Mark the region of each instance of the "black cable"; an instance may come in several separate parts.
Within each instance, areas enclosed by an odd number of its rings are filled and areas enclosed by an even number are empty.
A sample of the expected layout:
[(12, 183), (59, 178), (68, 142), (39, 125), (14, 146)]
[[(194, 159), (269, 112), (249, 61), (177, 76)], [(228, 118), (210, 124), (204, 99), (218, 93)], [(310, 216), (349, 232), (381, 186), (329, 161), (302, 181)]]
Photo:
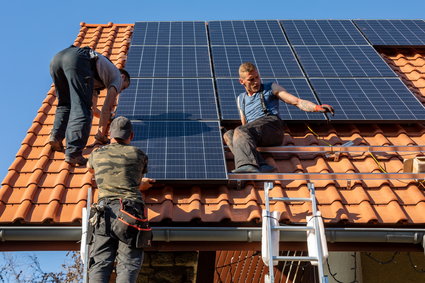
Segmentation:
[(412, 267), (416, 272), (421, 273), (425, 273), (425, 269), (421, 268), (422, 269), (418, 269), (416, 264), (414, 264), (412, 259), (411, 256), (410, 252), (408, 252), (407, 255), (409, 259), (409, 261)]
[[(326, 261), (329, 273), (334, 280), (338, 283), (343, 283), (345, 282), (340, 281), (335, 277), (337, 274), (336, 272), (334, 273), (333, 274), (330, 268), (329, 260), (327, 258)], [(356, 259), (355, 257), (354, 267), (354, 280), (348, 283), (358, 283), (358, 282), (356, 278), (356, 273), (357, 263)], [(355, 256), (356, 257), (355, 253), (354, 254), (354, 258)]]
[(372, 260), (382, 265), (383, 264), (388, 264), (393, 262), (395, 257), (396, 257), (397, 253), (398, 255), (399, 253), (400, 252), (396, 251), (389, 260), (383, 261), (380, 260), (375, 258), (375, 256), (374, 258), (370, 252), (365, 253), (366, 256)]

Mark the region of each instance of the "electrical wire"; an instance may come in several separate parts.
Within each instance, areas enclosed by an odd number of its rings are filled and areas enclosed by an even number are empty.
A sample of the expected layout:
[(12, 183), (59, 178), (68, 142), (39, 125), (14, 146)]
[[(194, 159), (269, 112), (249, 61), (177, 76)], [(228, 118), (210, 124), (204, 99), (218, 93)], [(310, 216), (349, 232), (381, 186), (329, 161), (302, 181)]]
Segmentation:
[(394, 253), (390, 259), (383, 261), (376, 258), (372, 256), (373, 255), (369, 252), (365, 253), (366, 256), (377, 263), (382, 265), (391, 263), (393, 262), (395, 258), (399, 253), (397, 250), (395, 253), (394, 251)]
[(414, 264), (412, 259), (411, 256), (410, 252), (408, 252), (407, 255), (412, 268), (417, 272), (420, 273), (425, 273), (425, 269), (423, 268), (419, 269), (416, 264)]

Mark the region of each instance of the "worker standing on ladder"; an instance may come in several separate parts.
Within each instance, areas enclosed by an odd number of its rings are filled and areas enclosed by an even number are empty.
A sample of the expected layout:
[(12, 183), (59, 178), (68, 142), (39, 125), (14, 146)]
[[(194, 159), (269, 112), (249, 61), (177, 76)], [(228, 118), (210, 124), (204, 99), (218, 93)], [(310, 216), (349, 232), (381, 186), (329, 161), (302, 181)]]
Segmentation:
[(94, 238), (90, 248), (89, 271), (89, 282), (108, 282), (117, 257), (117, 282), (136, 282), (143, 259), (143, 247), (149, 246), (152, 238), (152, 233), (147, 221), (147, 217), (141, 191), (148, 189), (155, 180), (142, 177), (147, 171), (148, 158), (139, 148), (129, 145), (134, 136), (131, 121), (121, 115), (113, 120), (110, 127), (111, 144), (99, 148), (90, 155), (87, 166), (94, 175), (99, 191), (97, 204), (93, 205), (90, 217), (90, 224), (94, 230), (92, 234)]
[[(117, 95), (130, 85), (130, 78), (128, 72), (123, 69), (119, 69), (106, 57), (87, 47), (80, 48), (75, 46), (72, 46), (61, 51), (55, 55), (50, 64), (50, 72), (55, 86), (58, 103), (53, 128), (50, 135), (49, 143), (53, 151), (64, 151), (62, 140), (66, 137), (65, 161), (73, 166), (86, 164), (87, 159), (82, 156), (82, 152), (87, 143), (91, 127), (92, 115), (100, 116), (99, 130), (95, 137), (98, 143), (104, 144), (108, 142), (107, 135), (107, 126), (111, 117), (112, 108), (116, 102)], [(100, 90), (107, 88), (107, 94), (100, 114), (96, 107), (97, 99)]]
[(277, 146), (282, 144), (284, 135), (283, 123), (279, 116), (279, 100), (292, 105), (296, 106), (301, 110), (308, 112), (334, 113), (334, 109), (329, 105), (316, 105), (315, 103), (301, 99), (289, 93), (281, 86), (276, 83), (262, 84), (260, 76), (255, 65), (248, 62), (240, 65), (239, 70), (239, 82), (245, 87), (245, 92), (240, 94), (237, 98), (237, 103), (241, 119), (242, 125), (233, 130), (227, 131), (224, 135), (224, 140), (234, 155), (235, 161), (235, 169), (231, 172), (236, 173), (261, 173), (273, 172), (277, 169), (272, 166), (268, 165), (256, 149), (259, 146)]

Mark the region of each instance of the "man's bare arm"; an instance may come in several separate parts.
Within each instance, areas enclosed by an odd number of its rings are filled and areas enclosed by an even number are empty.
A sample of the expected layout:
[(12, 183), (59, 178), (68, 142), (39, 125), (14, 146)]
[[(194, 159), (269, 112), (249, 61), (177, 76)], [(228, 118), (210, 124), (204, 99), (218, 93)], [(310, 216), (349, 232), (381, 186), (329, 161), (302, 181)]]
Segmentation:
[(329, 105), (324, 104), (322, 105), (318, 105), (312, 102), (307, 100), (301, 99), (293, 95), (288, 92), (281, 86), (275, 83), (273, 83), (272, 87), (272, 91), (274, 95), (278, 96), (280, 100), (284, 101), (285, 103), (293, 105), (297, 107), (301, 110), (308, 112), (323, 112), (321, 113), (330, 112), (332, 115), (334, 112), (333, 108)]
[(100, 118), (101, 112), (97, 107), (98, 97), (98, 95), (93, 94), (92, 101), (92, 106), (93, 116), (98, 117), (96, 118)]
[(115, 87), (110, 87), (107, 92), (107, 93), (104, 104), (103, 105), (100, 117), (99, 127), (98, 134), (101, 137), (106, 137), (108, 133), (107, 132), (107, 127), (111, 117), (111, 113), (116, 102), (117, 97), (118, 93)]

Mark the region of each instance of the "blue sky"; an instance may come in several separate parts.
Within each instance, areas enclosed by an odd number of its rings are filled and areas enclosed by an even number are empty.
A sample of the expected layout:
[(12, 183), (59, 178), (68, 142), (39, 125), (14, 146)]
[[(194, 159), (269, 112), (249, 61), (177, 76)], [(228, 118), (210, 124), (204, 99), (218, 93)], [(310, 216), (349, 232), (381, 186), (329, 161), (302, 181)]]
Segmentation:
[[(50, 87), (49, 63), (54, 54), (73, 43), (79, 31), (80, 22), (103, 24), (110, 22), (119, 23), (133, 23), (137, 21), (220, 20), (264, 19), (424, 19), (425, 0), (396, 1), (392, 0), (322, 0), (264, 1), (215, 0), (205, 1), (201, 0), (111, 1), (60, 1), (56, 0), (30, 1), (19, 0), (17, 1), (5, 1), (0, 12), (1, 41), (0, 48), (1, 59), (0, 80), (2, 86), (0, 120), (0, 177), (2, 181), (11, 163), (47, 92)], [(43, 253), (40, 257), (45, 257), (50, 253)], [(60, 265), (62, 261), (55, 261)]]

